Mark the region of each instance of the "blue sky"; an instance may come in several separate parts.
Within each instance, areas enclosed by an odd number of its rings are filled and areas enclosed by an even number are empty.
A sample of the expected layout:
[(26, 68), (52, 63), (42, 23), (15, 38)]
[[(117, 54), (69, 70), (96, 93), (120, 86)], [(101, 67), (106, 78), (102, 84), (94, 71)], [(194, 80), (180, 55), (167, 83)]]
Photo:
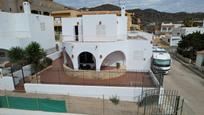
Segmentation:
[[(126, 0), (126, 2), (127, 8), (131, 9), (132, 8), (138, 8), (142, 9), (151, 8), (161, 11), (172, 12), (204, 12), (204, 0)], [(67, 6), (76, 7), (74, 8), (89, 7), (93, 7), (102, 4), (109, 3), (118, 5), (119, 4), (119, 0), (53, 0), (56, 2), (63, 4)]]

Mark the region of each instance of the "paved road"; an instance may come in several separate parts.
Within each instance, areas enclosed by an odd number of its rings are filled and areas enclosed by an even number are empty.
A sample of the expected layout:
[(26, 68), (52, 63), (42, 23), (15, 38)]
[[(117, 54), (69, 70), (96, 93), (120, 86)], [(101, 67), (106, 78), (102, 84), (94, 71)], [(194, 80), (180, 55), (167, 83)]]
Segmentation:
[[(194, 73), (178, 62), (179, 61), (173, 60), (173, 62), (171, 70), (169, 74), (165, 76), (164, 83), (164, 88), (167, 89), (173, 89), (178, 90), (180, 95), (184, 97), (186, 103), (195, 113), (195, 115), (204, 115), (204, 79), (202, 79)], [(192, 111), (188, 108), (184, 108), (184, 109), (188, 109), (188, 111)]]

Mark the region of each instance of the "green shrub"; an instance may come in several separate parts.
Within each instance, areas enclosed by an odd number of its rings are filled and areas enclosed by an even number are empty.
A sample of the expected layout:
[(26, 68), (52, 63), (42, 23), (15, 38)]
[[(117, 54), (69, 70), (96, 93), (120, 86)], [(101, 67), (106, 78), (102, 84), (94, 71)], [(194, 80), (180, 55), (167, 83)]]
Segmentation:
[(118, 96), (113, 96), (108, 99), (112, 102), (112, 103), (116, 105), (119, 104), (120, 101)]
[(50, 58), (46, 57), (45, 60), (45, 62), (47, 65), (48, 66), (52, 65), (53, 60)]

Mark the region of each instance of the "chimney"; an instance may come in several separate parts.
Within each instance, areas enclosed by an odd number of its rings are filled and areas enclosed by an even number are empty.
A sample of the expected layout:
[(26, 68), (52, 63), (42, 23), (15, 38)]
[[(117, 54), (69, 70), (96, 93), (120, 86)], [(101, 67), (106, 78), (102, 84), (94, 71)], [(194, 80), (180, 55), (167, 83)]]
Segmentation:
[(31, 12), (30, 3), (26, 1), (27, 2), (23, 2), (23, 5), (24, 13), (30, 14)]
[(121, 16), (123, 16), (124, 17), (126, 12), (125, 1), (126, 0), (121, 0), (120, 2), (121, 12)]

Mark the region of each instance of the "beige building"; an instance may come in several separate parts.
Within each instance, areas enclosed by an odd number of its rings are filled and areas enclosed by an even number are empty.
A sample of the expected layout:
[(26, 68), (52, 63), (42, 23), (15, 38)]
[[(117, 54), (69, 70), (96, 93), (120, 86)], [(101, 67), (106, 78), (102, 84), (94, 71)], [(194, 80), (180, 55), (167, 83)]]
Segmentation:
[[(50, 15), (51, 12), (54, 11), (70, 9), (72, 8), (70, 8), (55, 2), (52, 0), (27, 0), (30, 2), (31, 6), (31, 12), (36, 14), (49, 15)], [(23, 12), (23, 7), (22, 5), (24, 0), (0, 0), (0, 7), (1, 11), (8, 12), (18, 13), (19, 12)]]
[[(56, 11), (54, 11), (50, 14), (54, 17), (55, 21), (55, 30), (62, 30), (60, 29), (61, 27), (61, 18), (66, 17), (81, 17), (83, 15), (88, 15), (103, 14), (115, 14), (119, 16), (120, 14), (121, 16), (121, 12), (120, 10), (116, 11), (87, 11), (73, 10), (74, 9), (70, 10)], [(128, 30), (130, 30), (133, 25), (132, 22), (132, 13), (130, 13), (126, 12), (126, 16), (128, 17)]]

